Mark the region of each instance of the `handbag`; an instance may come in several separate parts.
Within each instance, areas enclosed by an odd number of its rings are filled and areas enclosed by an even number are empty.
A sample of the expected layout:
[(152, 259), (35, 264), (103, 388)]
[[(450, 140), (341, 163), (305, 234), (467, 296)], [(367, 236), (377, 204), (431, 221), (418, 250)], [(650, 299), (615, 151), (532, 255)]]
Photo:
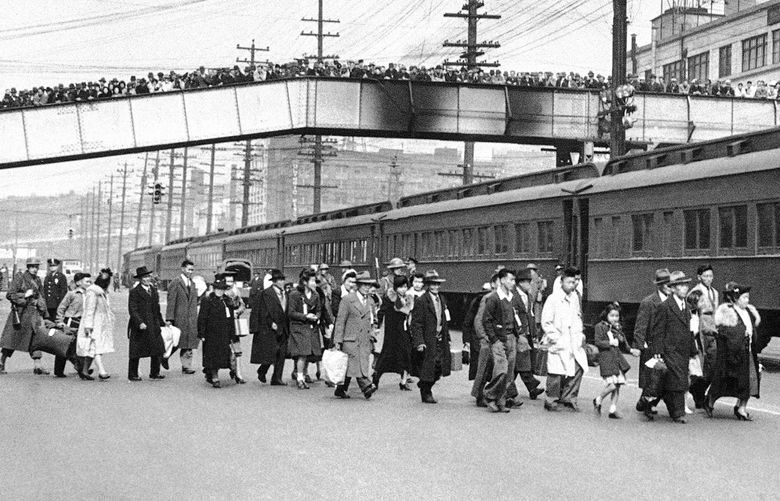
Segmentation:
[(240, 337), (246, 336), (250, 334), (249, 329), (249, 318), (235, 318), (235, 327), (236, 335)]
[(11, 302), (11, 306), (12, 324), (14, 328), (19, 329), (21, 326), (21, 321), (19, 313), (17, 307), (15, 303)]
[(647, 387), (645, 391), (648, 396), (655, 397), (662, 397), (664, 390), (664, 382), (668, 369), (666, 365), (662, 360), (658, 360), (654, 366), (650, 369), (650, 379)]
[(535, 375), (543, 377), (548, 375), (547, 369), (548, 349), (547, 345), (539, 345), (533, 353), (535, 353), (533, 371)]
[(349, 356), (345, 353), (335, 349), (327, 350), (322, 353), (322, 363), (321, 361), (322, 373), (325, 381), (336, 385), (341, 384), (345, 381), (348, 366)]

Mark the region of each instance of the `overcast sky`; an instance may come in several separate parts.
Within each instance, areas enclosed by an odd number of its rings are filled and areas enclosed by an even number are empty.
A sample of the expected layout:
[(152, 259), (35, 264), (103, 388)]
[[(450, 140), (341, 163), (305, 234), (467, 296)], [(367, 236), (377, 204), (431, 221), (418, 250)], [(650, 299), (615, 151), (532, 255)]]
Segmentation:
[[(254, 37), (258, 46), (269, 46), (271, 51), (259, 54), (276, 62), (286, 62), (305, 53), (316, 53), (316, 38), (301, 35), (301, 31), (316, 30), (316, 23), (302, 22), (301, 17), (317, 17), (317, 0), (0, 0), (0, 89), (96, 80), (102, 76), (123, 78), (160, 70), (190, 70), (200, 65), (220, 67), (234, 64), (235, 58), (249, 55), (236, 50), (236, 44), (249, 45)], [(481, 20), (478, 39), (500, 41), (501, 48), (489, 50), (485, 60), (499, 60), (503, 68), (527, 71), (564, 71), (610, 73), (612, 0), (486, 0), (483, 12), (503, 15), (501, 20)], [(379, 63), (436, 64), (446, 58), (457, 59), (458, 50), (442, 48), (442, 41), (465, 38), (466, 23), (462, 19), (442, 17), (445, 12), (457, 12), (464, 0), (396, 0), (384, 2), (361, 0), (325, 0), (324, 16), (341, 22), (326, 25), (326, 31), (339, 32), (341, 37), (325, 40), (325, 52), (338, 54), (342, 59), (362, 59)], [(77, 189), (115, 168), (120, 158), (4, 172), (5, 186), (26, 187), (31, 172), (53, 191)], [(640, 45), (649, 42), (651, 20), (669, 0), (628, 0), (629, 33), (637, 33)], [(74, 181), (71, 172), (80, 173)]]

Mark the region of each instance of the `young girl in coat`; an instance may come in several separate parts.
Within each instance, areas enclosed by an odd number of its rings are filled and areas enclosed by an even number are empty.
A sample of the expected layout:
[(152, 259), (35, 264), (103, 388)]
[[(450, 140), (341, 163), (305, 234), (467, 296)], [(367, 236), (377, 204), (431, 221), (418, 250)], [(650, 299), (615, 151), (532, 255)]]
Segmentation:
[[(621, 308), (618, 303), (612, 303), (601, 313), (601, 321), (595, 326), (594, 343), (599, 349), (599, 360), (600, 372), (605, 384), (605, 386), (600, 395), (593, 399), (594, 410), (600, 415), (602, 402), (606, 397), (611, 395), (611, 403), (609, 409), (609, 419), (619, 419), (623, 418), (617, 413), (617, 406), (621, 386), (626, 383), (625, 373), (629, 370), (630, 366), (622, 354), (621, 349), (628, 351), (628, 347), (620, 325)], [(631, 349), (632, 356), (639, 356), (639, 350)]]

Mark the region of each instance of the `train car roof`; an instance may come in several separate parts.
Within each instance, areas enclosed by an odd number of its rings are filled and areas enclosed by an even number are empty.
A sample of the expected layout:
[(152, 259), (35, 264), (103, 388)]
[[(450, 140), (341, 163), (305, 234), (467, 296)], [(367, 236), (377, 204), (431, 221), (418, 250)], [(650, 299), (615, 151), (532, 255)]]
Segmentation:
[(284, 231), (283, 227), (276, 228), (236, 234), (229, 236), (224, 239), (225, 245), (230, 244), (268, 238), (275, 238)]
[(328, 230), (345, 226), (356, 226), (366, 224), (370, 224), (380, 218), (384, 214), (388, 214), (388, 212), (378, 213), (367, 214), (340, 219), (336, 219), (297, 225), (285, 229), (285, 235), (297, 234), (314, 231), (321, 231)]
[(327, 212), (316, 214), (306, 215), (298, 217), (295, 222), (296, 225), (320, 222), (330, 220), (341, 220), (352, 217), (364, 215), (373, 215), (386, 212), (392, 209), (392, 204), (388, 201), (381, 201), (359, 206), (348, 207)]
[(197, 248), (224, 242), (224, 241), (230, 234), (222, 232), (224, 233), (219, 233), (206, 235), (198, 238), (189, 243), (189, 248)]
[(165, 252), (170, 251), (187, 248), (186, 247), (193, 241), (193, 237), (188, 239), (174, 241), (162, 247), (161, 252)]

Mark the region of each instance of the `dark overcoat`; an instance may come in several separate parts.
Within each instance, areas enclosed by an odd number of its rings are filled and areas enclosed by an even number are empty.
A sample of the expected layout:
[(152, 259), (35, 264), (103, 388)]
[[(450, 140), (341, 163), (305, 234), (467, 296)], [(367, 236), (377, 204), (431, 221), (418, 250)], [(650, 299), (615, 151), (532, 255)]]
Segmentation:
[[(732, 304), (722, 304), (716, 310), (715, 319), (717, 330), (717, 350), (712, 382), (710, 389), (710, 394), (713, 400), (724, 396), (733, 397), (745, 400), (752, 396), (759, 397), (759, 381), (758, 362), (756, 349), (757, 335), (757, 327), (760, 322), (760, 317), (757, 311), (751, 307), (747, 310), (753, 325), (753, 333), (751, 338), (746, 336), (746, 326)], [(751, 372), (755, 382), (751, 390)]]
[[(43, 281), (43, 288), (47, 309), (56, 309), (69, 290), (66, 276), (58, 270), (52, 273), (48, 273)], [(57, 319), (49, 319), (53, 321)]]
[(250, 290), (248, 298), (248, 303), (251, 310), (249, 322), (250, 332), (254, 334), (260, 331), (260, 312), (261, 308), (260, 303), (260, 296), (264, 290), (263, 285), (264, 285), (264, 281), (262, 277), (256, 277), (251, 280)]
[(231, 342), (235, 337), (235, 322), (233, 302), (224, 295), (220, 297), (211, 292), (202, 302), (197, 321), (198, 336), (203, 340), (202, 352), (203, 368), (209, 370), (231, 368)]
[(598, 359), (599, 361), (600, 375), (603, 377), (615, 376), (627, 373), (630, 367), (621, 350), (629, 351), (623, 331), (612, 329), (613, 337), (617, 337), (619, 345), (615, 346), (610, 345), (609, 334), (611, 327), (608, 322), (601, 320), (594, 328), (594, 342), (599, 351)]
[[(250, 362), (254, 364), (263, 364), (270, 365), (276, 363), (276, 354), (279, 349), (286, 350), (289, 334), (289, 329), (287, 315), (280, 302), (275, 287), (273, 286), (259, 292), (252, 304), (252, 317), (257, 312), (254, 326), (252, 331), (254, 335)], [(277, 330), (271, 328), (275, 322)]]
[[(515, 373), (528, 372), (533, 372), (533, 363), (535, 359), (535, 346), (534, 342), (536, 333), (536, 327), (535, 318), (526, 307), (518, 291), (517, 293), (519, 306), (518, 313), (522, 323), (522, 328), (519, 336), (523, 336), (529, 345), (526, 347), (519, 338), (516, 344), (518, 349), (515, 360)], [(530, 294), (527, 295), (530, 305), (534, 304)]]
[[(322, 313), (322, 307), (319, 294), (315, 292), (311, 292), (311, 297), (307, 298), (305, 292), (298, 288), (294, 288), (288, 296), (287, 313), (289, 321), (289, 337), (288, 350), (291, 357), (309, 357), (314, 358), (321, 357), (320, 335), (319, 324)], [(317, 315), (317, 320), (311, 320), (306, 317), (306, 313)]]
[[(158, 292), (154, 286), (150, 286), (150, 293), (146, 292), (140, 283), (130, 290), (128, 301), (129, 319), (128, 329), (129, 345), (129, 358), (142, 358), (156, 356), (163, 356), (165, 352), (164, 342), (161, 333), (161, 327), (165, 324), (160, 309)], [(141, 323), (146, 324), (146, 329), (140, 330)]]
[(656, 310), (652, 333), (650, 348), (652, 354), (660, 354), (668, 369), (664, 382), (664, 390), (670, 392), (687, 391), (689, 386), (689, 359), (698, 354), (693, 336), (690, 330), (690, 323), (691, 315), (686, 303), (681, 311), (674, 297), (670, 295)]
[[(422, 382), (435, 382), (439, 376), (444, 377), (449, 376), (451, 372), (450, 338), (446, 316), (447, 304), (443, 295), (439, 294), (442, 309), (441, 318), (442, 327), (439, 337), (436, 332), (437, 322), (435, 309), (430, 291), (415, 299), (411, 327), (412, 335), (412, 375), (419, 377)], [(421, 353), (416, 350), (419, 345), (425, 345), (425, 350)], [(440, 374), (437, 370), (438, 365), (440, 369)]]
[[(42, 284), (40, 278), (25, 271), (16, 275), (6, 295), (7, 299), (15, 304), (22, 324), (17, 328), (13, 326), (13, 312), (9, 313), (0, 341), (0, 348), (26, 352), (29, 351), (35, 327), (47, 312), (46, 303), (42, 293)], [(27, 290), (33, 290), (35, 294), (25, 299), (25, 295)]]
[(198, 330), (198, 299), (197, 292), (193, 284), (187, 287), (181, 277), (177, 277), (170, 285), (168, 290), (166, 312), (165, 318), (171, 321), (173, 325), (180, 329), (181, 333), (178, 347), (182, 350), (188, 350), (197, 349), (199, 345)]
[(652, 294), (644, 298), (640, 303), (634, 329), (634, 348), (641, 350), (639, 370), (639, 379), (638, 386), (645, 389), (650, 383), (651, 370), (644, 365), (651, 358), (653, 354), (649, 348), (651, 344), (652, 330), (655, 314), (662, 301), (657, 291)]
[[(374, 371), (379, 374), (388, 373), (395, 373), (402, 374), (411, 370), (411, 339), (407, 323), (407, 319), (411, 310), (412, 302), (411, 297), (403, 298), (399, 296), (390, 289), (383, 299), (378, 315), (380, 323), (384, 322), (384, 340), (381, 353), (377, 359)], [(391, 299), (390, 294), (396, 296)]]
[(479, 352), (480, 350), (480, 341), (476, 335), (474, 328), (475, 319), (482, 299), (487, 292), (481, 295), (473, 298), (466, 311), (463, 322), (463, 343), (469, 343), (470, 358), (469, 369), (469, 380), (474, 380), (477, 372)]

